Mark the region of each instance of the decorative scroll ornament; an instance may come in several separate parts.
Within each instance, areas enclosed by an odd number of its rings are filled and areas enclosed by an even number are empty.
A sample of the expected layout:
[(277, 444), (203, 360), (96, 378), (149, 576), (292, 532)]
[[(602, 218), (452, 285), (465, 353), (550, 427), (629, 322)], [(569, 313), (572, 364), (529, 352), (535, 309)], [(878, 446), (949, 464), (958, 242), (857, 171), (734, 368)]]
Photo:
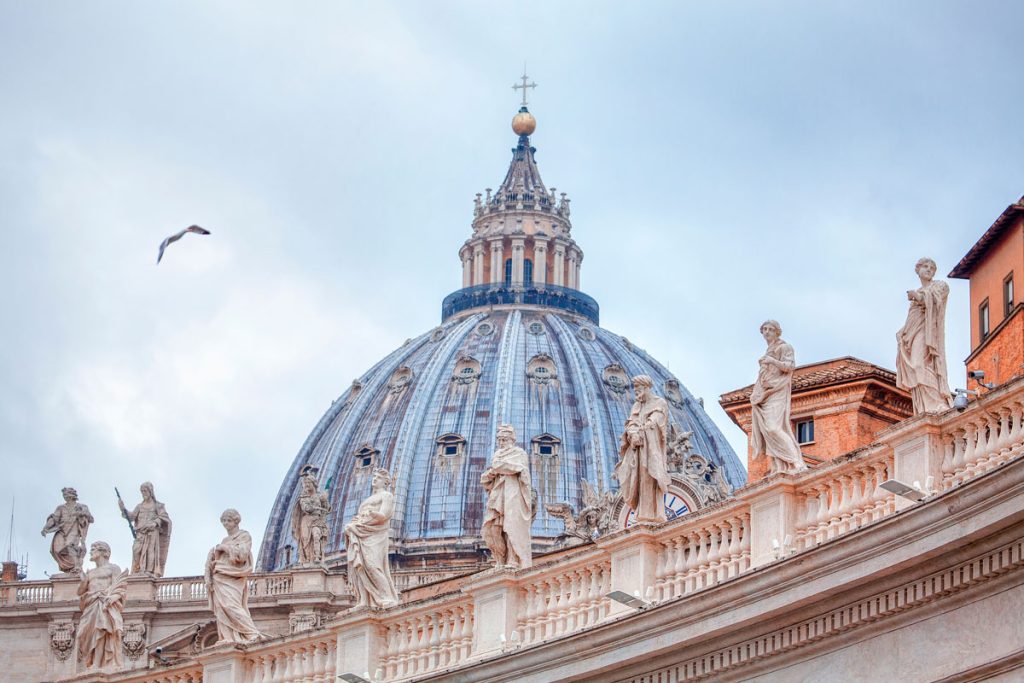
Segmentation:
[(57, 659), (62, 662), (68, 660), (74, 650), (75, 638), (75, 624), (70, 620), (51, 621), (49, 625), (50, 646)]
[(320, 628), (324, 621), (324, 613), (320, 610), (315, 610), (308, 612), (292, 613), (289, 617), (289, 633), (294, 634), (315, 630)]
[(553, 516), (562, 520), (564, 525), (563, 533), (559, 536), (558, 543), (570, 547), (591, 541), (595, 538), (605, 534), (614, 526), (614, 510), (619, 497), (616, 493), (596, 490), (585, 480), (581, 480), (582, 506), (578, 514), (574, 514), (572, 506), (567, 502), (563, 502), (546, 505), (546, 510)]

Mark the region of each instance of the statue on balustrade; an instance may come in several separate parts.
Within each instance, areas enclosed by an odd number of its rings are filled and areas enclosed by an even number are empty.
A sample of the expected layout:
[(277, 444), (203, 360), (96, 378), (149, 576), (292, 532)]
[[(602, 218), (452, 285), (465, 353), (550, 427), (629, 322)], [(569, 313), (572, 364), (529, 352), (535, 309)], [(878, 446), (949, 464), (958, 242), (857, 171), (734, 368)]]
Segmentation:
[(781, 338), (781, 326), (777, 321), (769, 320), (761, 324), (760, 331), (767, 344), (767, 350), (759, 360), (759, 372), (750, 398), (752, 411), (751, 441), (754, 459), (768, 456), (772, 473), (801, 471), (807, 468), (793, 432), (790, 418), (793, 375), (796, 366), (794, 348)]
[(398, 595), (391, 575), (389, 562), (390, 524), (395, 508), (395, 499), (390, 489), (392, 481), (389, 471), (376, 468), (371, 481), (372, 494), (360, 504), (356, 514), (344, 528), (348, 568), (348, 579), (353, 588), (357, 600), (356, 607), (370, 607), (385, 608), (398, 603)]
[(945, 311), (949, 288), (945, 282), (933, 279), (937, 269), (936, 263), (930, 258), (921, 258), (914, 267), (922, 285), (917, 290), (907, 290), (907, 297), (910, 302), (906, 322), (897, 335), (897, 357), (896, 364), (897, 386), (910, 392), (912, 397), (914, 414), (945, 411), (952, 406), (947, 377), (944, 324)]
[(488, 495), (481, 533), (482, 537), (495, 559), (496, 567), (525, 568), (532, 566), (531, 523), (533, 516), (533, 499), (528, 458), (526, 452), (515, 444), (516, 435), (512, 425), (504, 424), (499, 427), (497, 435), (497, 448), (488, 467), (481, 476), (481, 483)]
[(62, 489), (65, 503), (57, 508), (48, 518), (41, 533), (44, 537), (50, 533), (54, 534), (51, 544), (51, 555), (56, 561), (61, 572), (80, 574), (86, 551), (86, 539), (89, 526), (94, 520), (87, 506), (78, 502), (78, 492), (70, 486)]
[(135, 537), (132, 550), (132, 565), (131, 570), (133, 574), (145, 573), (159, 578), (163, 576), (171, 534), (172, 524), (164, 505), (155, 498), (153, 484), (145, 481), (139, 488), (143, 500), (129, 513), (119, 496), (118, 501), (122, 514), (128, 521)]
[(626, 423), (620, 446), (620, 459), (615, 468), (615, 476), (619, 482), (621, 494), (625, 502), (636, 514), (637, 522), (665, 522), (664, 497), (671, 480), (667, 470), (667, 437), (669, 422), (668, 402), (652, 393), (653, 380), (647, 375), (639, 375), (632, 378), (635, 400)]
[(249, 578), (253, 570), (252, 541), (250, 534), (239, 528), (241, 517), (235, 509), (228, 509), (223, 512), (220, 519), (228, 535), (208, 553), (204, 575), (207, 588), (209, 606), (213, 613), (217, 624), (218, 642), (248, 643), (258, 640), (261, 635), (251, 617), (248, 606)]
[(327, 491), (318, 492), (316, 475), (317, 469), (307, 466), (304, 470), (300, 479), (301, 492), (292, 510), (292, 533), (298, 545), (298, 559), (301, 564), (323, 563), (328, 535), (327, 515), (332, 511)]
[(122, 615), (126, 598), (128, 571), (123, 571), (116, 565), (109, 562), (111, 550), (107, 543), (99, 541), (91, 544), (90, 557), (96, 566), (83, 575), (77, 591), (82, 612), (78, 627), (79, 658), (86, 669), (104, 669), (115, 670), (123, 667), (122, 646), (124, 627)]

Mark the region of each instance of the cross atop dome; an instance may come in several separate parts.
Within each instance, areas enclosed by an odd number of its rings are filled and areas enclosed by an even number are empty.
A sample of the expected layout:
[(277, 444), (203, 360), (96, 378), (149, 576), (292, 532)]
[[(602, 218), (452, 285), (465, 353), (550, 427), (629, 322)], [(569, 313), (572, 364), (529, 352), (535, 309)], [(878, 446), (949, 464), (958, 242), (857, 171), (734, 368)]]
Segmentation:
[(524, 69), (524, 73), (521, 78), (523, 84), (514, 84), (512, 87), (513, 90), (522, 90), (522, 102), (521, 104), (523, 108), (527, 108), (527, 89), (537, 87), (537, 83), (528, 83), (528, 77), (525, 72), (525, 66)]

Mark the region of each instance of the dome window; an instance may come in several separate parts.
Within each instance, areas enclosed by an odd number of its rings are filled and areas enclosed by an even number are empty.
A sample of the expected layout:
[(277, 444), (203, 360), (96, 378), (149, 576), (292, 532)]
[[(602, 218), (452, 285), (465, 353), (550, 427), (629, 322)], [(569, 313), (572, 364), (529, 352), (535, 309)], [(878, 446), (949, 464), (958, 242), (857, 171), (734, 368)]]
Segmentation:
[(546, 333), (543, 324), (538, 321), (532, 321), (527, 327), (527, 331), (531, 334), (536, 335), (540, 335)]
[(481, 322), (476, 328), (476, 334), (480, 336), (488, 336), (494, 333), (494, 326), (489, 322)]
[(559, 455), (561, 440), (550, 434), (546, 433), (532, 438), (532, 453), (536, 456), (546, 458), (553, 458)]
[(604, 369), (603, 374), (603, 380), (607, 388), (614, 393), (619, 394), (624, 394), (630, 385), (630, 381), (623, 367), (618, 364), (611, 364)]
[(436, 442), (437, 446), (437, 456), (447, 458), (455, 458), (460, 456), (464, 453), (466, 441), (462, 436), (454, 433), (448, 433), (437, 438)]
[(376, 466), (378, 459), (379, 451), (367, 444), (357, 450), (354, 455), (356, 460), (356, 468), (361, 470), (370, 469)]
[(527, 368), (527, 375), (532, 383), (542, 385), (549, 384), (557, 379), (557, 370), (554, 362), (552, 358), (546, 354), (538, 354), (529, 361)]
[(593, 341), (597, 338), (594, 332), (590, 327), (585, 326), (581, 326), (577, 333), (580, 338), (586, 341)]
[(443, 327), (439, 326), (432, 331), (430, 337), (430, 341), (435, 343), (439, 341), (444, 338), (445, 334), (445, 330)]
[(456, 363), (452, 373), (451, 382), (458, 385), (465, 385), (472, 384), (478, 381), (481, 375), (481, 365), (479, 361), (469, 356), (462, 356)]

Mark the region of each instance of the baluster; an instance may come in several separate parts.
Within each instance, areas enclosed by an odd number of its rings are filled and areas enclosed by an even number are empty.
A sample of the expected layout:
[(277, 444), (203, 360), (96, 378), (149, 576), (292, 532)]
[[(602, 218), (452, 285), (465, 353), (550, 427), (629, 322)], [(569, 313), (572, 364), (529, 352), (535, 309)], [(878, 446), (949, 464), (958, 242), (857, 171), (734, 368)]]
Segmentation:
[(673, 564), (670, 557), (672, 551), (671, 546), (671, 540), (662, 543), (659, 547), (656, 559), (655, 584), (655, 593), (659, 601), (666, 599), (666, 585), (670, 571), (669, 567)]
[(673, 562), (670, 575), (670, 580), (667, 586), (669, 593), (665, 599), (673, 598), (682, 594), (682, 587), (686, 565), (686, 547), (687, 539), (684, 534), (673, 539)]
[(698, 589), (703, 588), (707, 585), (707, 577), (709, 545), (711, 533), (706, 529), (702, 528), (697, 531), (699, 536), (698, 545), (697, 568), (696, 585)]
[(965, 479), (965, 471), (973, 464), (975, 457), (978, 434), (976, 425), (972, 422), (967, 422), (964, 427), (966, 444), (963, 467), (958, 469), (956, 477), (957, 484), (961, 482)]
[(476, 617), (471, 604), (463, 607), (463, 612), (464, 616), (463, 623), (463, 635), (462, 640), (464, 644), (464, 649), (462, 655), (462, 659), (468, 659), (471, 653), (472, 648), (473, 624)]
[(720, 552), (719, 548), (720, 542), (719, 530), (715, 524), (708, 524), (707, 529), (709, 536), (709, 544), (707, 560), (707, 571), (705, 574), (705, 586), (710, 586), (717, 583), (717, 568), (720, 558)]
[(750, 512), (745, 512), (741, 517), (741, 522), (742, 534), (740, 546), (741, 552), (740, 569), (741, 573), (747, 571), (750, 567), (751, 561), (750, 516)]
[(729, 576), (732, 577), (736, 576), (740, 573), (741, 544), (740, 540), (742, 528), (742, 521), (741, 517), (737, 516), (729, 519), (728, 521), (731, 527), (730, 534), (729, 555), (730, 559)]
[(684, 582), (684, 594), (692, 592), (696, 590), (696, 576), (698, 569), (698, 544), (699, 538), (696, 532), (691, 531), (687, 533), (688, 548), (685, 562), (686, 574)]

